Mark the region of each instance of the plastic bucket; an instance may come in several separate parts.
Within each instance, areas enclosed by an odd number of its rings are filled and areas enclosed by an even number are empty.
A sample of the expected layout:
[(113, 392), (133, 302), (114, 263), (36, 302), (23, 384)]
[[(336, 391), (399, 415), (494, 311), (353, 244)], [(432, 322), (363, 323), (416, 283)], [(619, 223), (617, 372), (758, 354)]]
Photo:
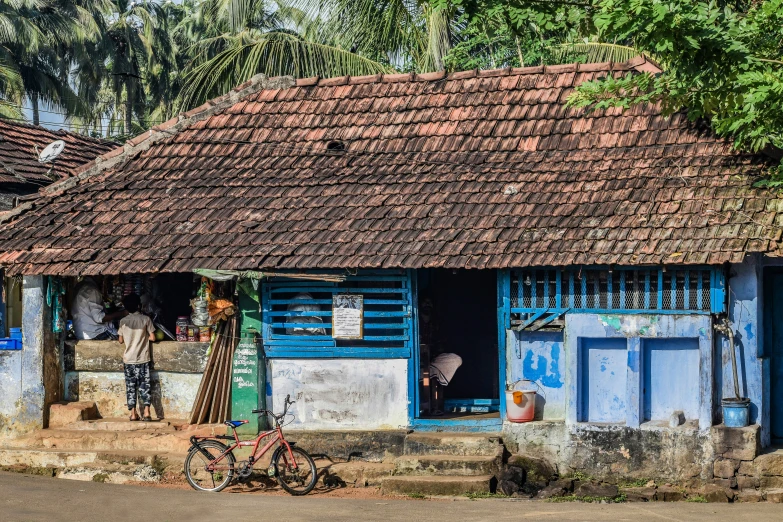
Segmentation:
[(509, 390), (505, 392), (507, 420), (518, 423), (533, 421), (535, 413), (536, 390), (521, 390), (517, 391)]
[(724, 424), (726, 427), (741, 428), (748, 426), (749, 422), (749, 411), (750, 399), (735, 399), (729, 398), (727, 399), (722, 399), (722, 405)]

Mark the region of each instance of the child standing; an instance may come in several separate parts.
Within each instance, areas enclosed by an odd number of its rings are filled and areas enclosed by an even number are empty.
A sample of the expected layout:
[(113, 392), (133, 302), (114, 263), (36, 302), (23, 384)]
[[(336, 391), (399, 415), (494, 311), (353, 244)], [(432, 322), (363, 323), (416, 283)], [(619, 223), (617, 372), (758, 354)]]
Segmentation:
[(137, 391), (143, 405), (143, 415), (142, 420), (148, 422), (152, 420), (150, 412), (151, 398), (150, 373), (150, 342), (155, 340), (155, 328), (150, 318), (139, 312), (141, 303), (138, 295), (131, 293), (123, 298), (123, 305), (129, 314), (121, 320), (118, 331), (120, 344), (125, 344), (125, 349), (123, 357), (126, 388), (127, 404), (131, 421), (138, 421), (140, 417), (136, 409), (137, 399)]

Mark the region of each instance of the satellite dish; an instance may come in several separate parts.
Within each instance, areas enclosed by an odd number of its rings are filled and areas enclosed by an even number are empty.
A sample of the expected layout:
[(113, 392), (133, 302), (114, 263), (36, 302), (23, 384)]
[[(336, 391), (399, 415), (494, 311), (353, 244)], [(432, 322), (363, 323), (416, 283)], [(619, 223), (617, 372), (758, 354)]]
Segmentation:
[(43, 151), (39, 155), (38, 159), (40, 163), (46, 163), (51, 162), (59, 156), (65, 147), (65, 142), (61, 140), (56, 140), (45, 147)]

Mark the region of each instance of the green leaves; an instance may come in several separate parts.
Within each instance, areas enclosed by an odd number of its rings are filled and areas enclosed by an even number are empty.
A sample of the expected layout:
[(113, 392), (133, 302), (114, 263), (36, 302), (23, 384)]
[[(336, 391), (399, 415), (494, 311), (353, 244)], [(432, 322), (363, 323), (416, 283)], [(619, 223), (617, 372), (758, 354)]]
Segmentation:
[(692, 119), (703, 118), (709, 120), (718, 135), (732, 139), (738, 149), (756, 152), (768, 147), (783, 148), (783, 48), (783, 0), (763, 0), (756, 2), (734, 2), (735, 9), (715, 2), (679, 0), (603, 0), (598, 2), (600, 13), (594, 21), (605, 38), (627, 39), (642, 52), (654, 54), (665, 70), (659, 75), (631, 75), (621, 78), (610, 77), (582, 84), (568, 101), (573, 106), (601, 109), (611, 107), (628, 107), (641, 103), (660, 103), (665, 115), (684, 109)]
[(192, 69), (185, 77), (185, 88), (182, 93), (183, 107), (197, 106), (202, 100), (213, 98), (248, 80), (256, 74), (263, 73), (269, 76), (291, 75), (297, 77), (319, 76), (324, 77), (334, 76), (334, 70), (350, 75), (363, 75), (390, 72), (391, 68), (345, 50), (322, 44), (306, 41), (295, 35), (282, 32), (271, 32), (245, 31), (237, 35), (224, 35), (225, 49)]

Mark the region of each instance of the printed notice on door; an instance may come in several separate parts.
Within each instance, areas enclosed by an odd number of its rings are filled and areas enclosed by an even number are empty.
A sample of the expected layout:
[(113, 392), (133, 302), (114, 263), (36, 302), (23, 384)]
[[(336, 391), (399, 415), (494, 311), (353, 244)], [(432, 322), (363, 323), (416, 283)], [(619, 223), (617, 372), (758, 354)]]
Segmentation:
[(333, 296), (332, 319), (332, 337), (335, 339), (345, 339), (347, 340), (363, 338), (363, 296), (359, 295), (338, 294)]

